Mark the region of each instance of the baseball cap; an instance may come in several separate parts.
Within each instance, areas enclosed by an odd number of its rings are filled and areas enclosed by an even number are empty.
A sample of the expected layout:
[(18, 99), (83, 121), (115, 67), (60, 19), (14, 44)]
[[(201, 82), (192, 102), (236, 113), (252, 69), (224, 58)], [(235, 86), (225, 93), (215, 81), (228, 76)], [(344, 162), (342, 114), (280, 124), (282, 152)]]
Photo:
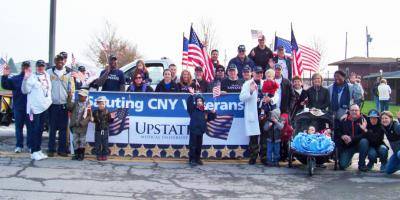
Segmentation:
[(42, 66), (46, 66), (46, 64), (44, 60), (37, 60), (36, 65), (36, 67)]
[(246, 51), (245, 46), (246, 45), (239, 45), (238, 47), (238, 51)]

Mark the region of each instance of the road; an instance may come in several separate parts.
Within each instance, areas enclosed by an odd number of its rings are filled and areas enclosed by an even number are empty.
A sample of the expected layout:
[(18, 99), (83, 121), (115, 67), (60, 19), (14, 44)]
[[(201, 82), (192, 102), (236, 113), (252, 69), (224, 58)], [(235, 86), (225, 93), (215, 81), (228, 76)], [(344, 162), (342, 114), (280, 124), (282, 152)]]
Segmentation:
[(400, 193), (400, 174), (386, 175), (376, 172), (361, 173), (356, 170), (355, 161), (348, 171), (334, 171), (329, 163), (329, 169), (318, 169), (314, 177), (308, 177), (305, 168), (298, 164), (294, 168), (280, 167), (266, 167), (260, 164), (252, 166), (247, 165), (245, 160), (206, 161), (204, 166), (190, 167), (185, 160), (157, 159), (122, 159), (114, 158), (105, 162), (99, 162), (90, 157), (84, 161), (72, 161), (68, 158), (57, 157), (41, 161), (30, 161), (28, 153), (15, 154), (11, 151), (13, 147), (13, 138), (8, 129), (1, 127), (0, 132), (0, 199), (27, 199), (31, 200), (64, 199), (94, 199), (98, 200), (107, 199), (238, 199), (331, 199), (399, 199)]

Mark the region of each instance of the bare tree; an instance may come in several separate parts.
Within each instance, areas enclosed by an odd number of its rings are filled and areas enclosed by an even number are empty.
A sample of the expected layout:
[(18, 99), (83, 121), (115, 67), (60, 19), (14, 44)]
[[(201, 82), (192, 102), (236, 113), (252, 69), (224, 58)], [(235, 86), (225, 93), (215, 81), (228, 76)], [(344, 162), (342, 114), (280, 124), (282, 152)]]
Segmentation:
[(218, 45), (218, 38), (217, 34), (216, 27), (211, 19), (208, 19), (202, 18), (199, 22), (197, 27), (195, 23), (195, 25), (197, 29), (195, 30), (198, 31), (198, 35), (200, 39), (206, 47), (207, 52), (210, 54), (213, 49), (217, 49)]
[(93, 39), (88, 46), (89, 47), (87, 53), (88, 58), (94, 62), (98, 64), (103, 66), (107, 65), (108, 56), (113, 55), (117, 56), (118, 60), (118, 65), (123, 66), (141, 57), (137, 50), (137, 45), (132, 44), (131, 42), (118, 36), (116, 31), (117, 31), (116, 27), (112, 25), (109, 21), (105, 21), (104, 30), (94, 35)]
[(318, 52), (320, 55), (320, 71), (321, 71), (325, 70), (327, 66), (325, 64), (325, 58), (326, 50), (325, 43), (319, 38), (315, 36), (314, 36), (311, 42), (309, 43), (311, 48)]

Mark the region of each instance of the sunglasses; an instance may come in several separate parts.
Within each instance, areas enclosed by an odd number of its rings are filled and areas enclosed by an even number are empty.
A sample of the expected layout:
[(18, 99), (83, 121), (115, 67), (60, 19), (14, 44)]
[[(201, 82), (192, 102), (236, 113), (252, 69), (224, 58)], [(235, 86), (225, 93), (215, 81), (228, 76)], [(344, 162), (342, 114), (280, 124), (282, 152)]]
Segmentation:
[(144, 77), (137, 76), (139, 77), (135, 77), (135, 79), (142, 79)]
[(261, 72), (256, 72), (256, 74), (263, 74), (262, 70)]
[(224, 72), (224, 70), (216, 70), (216, 72)]

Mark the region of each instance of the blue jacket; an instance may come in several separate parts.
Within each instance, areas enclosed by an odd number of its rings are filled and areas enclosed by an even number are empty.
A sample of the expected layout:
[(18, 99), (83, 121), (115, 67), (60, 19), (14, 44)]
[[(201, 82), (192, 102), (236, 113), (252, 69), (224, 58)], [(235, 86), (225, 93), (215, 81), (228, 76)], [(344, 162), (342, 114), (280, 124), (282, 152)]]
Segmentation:
[(215, 119), (216, 115), (215, 113), (212, 113), (205, 110), (201, 110), (196, 107), (195, 102), (193, 95), (190, 95), (187, 100), (187, 112), (189, 113), (190, 119), (189, 128), (190, 134), (201, 135), (207, 132), (207, 121), (210, 121)]
[(1, 85), (4, 89), (8, 90), (12, 90), (13, 100), (13, 106), (12, 106), (14, 111), (22, 111), (26, 113), (27, 95), (22, 93), (21, 88), (24, 76), (22, 73), (12, 77), (4, 76), (2, 76), (1, 81)]
[(241, 80), (243, 78), (242, 75), (243, 68), (247, 65), (253, 70), (254, 70), (255, 64), (250, 58), (246, 56), (244, 60), (245, 61), (241, 61), (239, 57), (232, 58), (229, 62), (228, 67), (232, 64), (235, 64), (238, 70), (238, 76)]

